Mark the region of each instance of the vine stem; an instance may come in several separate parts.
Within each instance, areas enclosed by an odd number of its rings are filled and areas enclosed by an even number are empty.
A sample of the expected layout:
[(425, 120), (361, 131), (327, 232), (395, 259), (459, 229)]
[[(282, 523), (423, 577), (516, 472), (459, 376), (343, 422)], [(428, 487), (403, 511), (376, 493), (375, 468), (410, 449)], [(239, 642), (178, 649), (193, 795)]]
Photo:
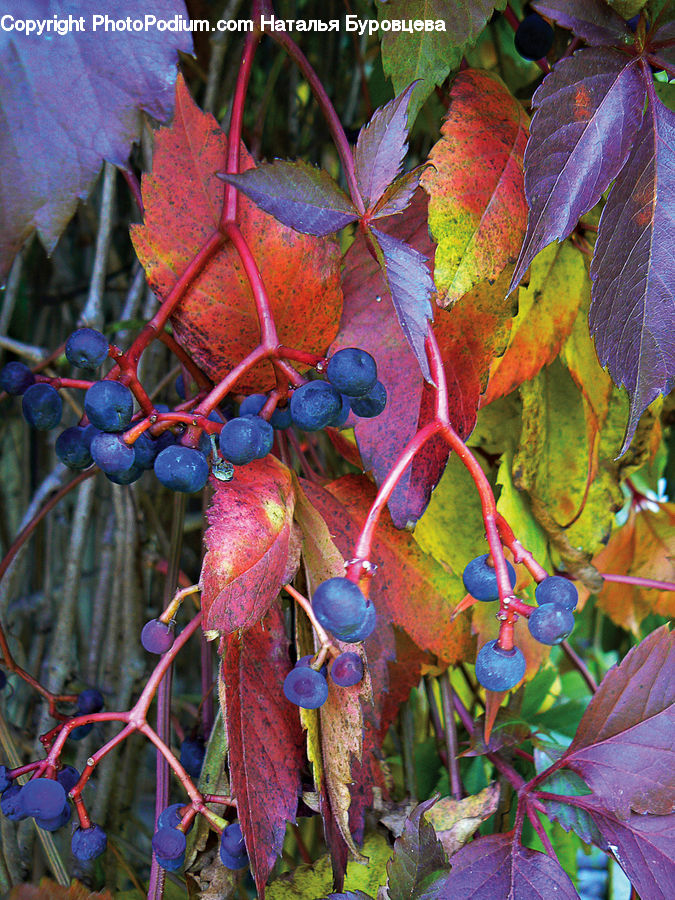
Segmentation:
[[(304, 611), (319, 639), (321, 646), (321, 652), (332, 647), (332, 643), (327, 633), (318, 621), (313, 611), (311, 604), (307, 598), (299, 592), (292, 586), (292, 585), (288, 584), (283, 587), (284, 589)], [(321, 664), (326, 655), (325, 651), (321, 659)]]
[(567, 640), (563, 640), (561, 644), (563, 651), (581, 675), (593, 694), (597, 691), (598, 685), (585, 663), (574, 650)]
[(639, 576), (634, 576), (606, 573), (600, 573), (602, 578), (606, 581), (633, 585), (649, 589), (653, 589), (671, 591), (675, 591), (675, 583), (666, 581), (660, 581)]

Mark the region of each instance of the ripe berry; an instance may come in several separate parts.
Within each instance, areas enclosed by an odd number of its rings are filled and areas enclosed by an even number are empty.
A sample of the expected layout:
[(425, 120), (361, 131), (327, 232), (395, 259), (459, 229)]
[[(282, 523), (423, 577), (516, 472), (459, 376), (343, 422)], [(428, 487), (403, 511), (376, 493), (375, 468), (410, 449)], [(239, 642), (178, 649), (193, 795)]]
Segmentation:
[(291, 414), (293, 422), (297, 427), (305, 431), (318, 431), (330, 425), (340, 413), (342, 406), (342, 399), (339, 391), (330, 384), (323, 381), (313, 381), (305, 384), (295, 390), (292, 395), (290, 403)]
[(199, 450), (178, 445), (173, 445), (167, 447), (159, 453), (154, 463), (154, 471), (158, 479), (163, 485), (171, 490), (187, 493), (191, 493), (201, 490), (206, 484), (209, 474), (209, 466), (204, 456)]
[(386, 407), (387, 395), (384, 385), (378, 380), (371, 390), (365, 396), (351, 399), (351, 408), (356, 415), (362, 418), (374, 418), (381, 414)]
[(258, 416), (258, 415), (267, 401), (268, 397), (264, 394), (253, 394), (246, 397), (242, 402), (239, 409), (239, 416)]
[(291, 703), (306, 709), (314, 709), (324, 705), (328, 695), (328, 689), (326, 678), (319, 672), (306, 666), (297, 666), (289, 672), (284, 681), (283, 690), (286, 697)]
[(48, 819), (56, 817), (61, 813), (66, 800), (66, 793), (63, 787), (57, 780), (41, 777), (33, 779), (23, 786), (22, 793), (22, 804), (26, 815)]
[(537, 585), (535, 592), (536, 601), (540, 605), (553, 602), (569, 610), (575, 610), (578, 600), (578, 592), (572, 581), (560, 576), (548, 576)]
[(174, 642), (174, 634), (172, 629), (167, 625), (158, 619), (154, 619), (147, 622), (144, 626), (141, 633), (141, 643), (145, 650), (151, 653), (160, 655), (168, 651), (172, 646)]
[(0, 809), (5, 817), (12, 821), (19, 821), (25, 819), (28, 815), (24, 809), (22, 799), (22, 786), (14, 782), (3, 792), (0, 801)]
[(351, 411), (350, 398), (345, 395), (341, 395), (341, 407), (339, 412), (330, 423), (330, 426), (336, 428), (342, 428), (346, 423)]
[(80, 777), (80, 772), (74, 767), (69, 765), (65, 765), (58, 771), (56, 776), (57, 780), (63, 787), (67, 795), (77, 783)]
[(91, 455), (93, 460), (105, 474), (118, 475), (130, 469), (135, 461), (134, 449), (125, 443), (121, 434), (100, 431), (92, 437), (91, 446)]
[[(488, 555), (486, 554), (469, 561), (463, 573), (463, 581), (466, 591), (478, 600), (489, 602), (499, 598), (495, 568), (487, 564)], [(516, 573), (512, 565), (507, 560), (507, 567), (511, 588), (515, 588), (516, 580)]]
[(133, 396), (129, 388), (117, 381), (104, 380), (94, 383), (86, 392), (84, 402), (85, 411), (91, 423), (100, 430), (106, 432), (117, 432), (126, 429), (130, 424), (133, 412)]
[(292, 423), (290, 404), (282, 407), (277, 406), (272, 414), (270, 418), (270, 423), (275, 430), (284, 430), (291, 427)]
[(83, 740), (85, 738), (89, 735), (93, 728), (93, 723), (89, 723), (79, 726), (78, 726), (71, 731), (69, 736), (72, 740), (77, 741)]
[(505, 650), (500, 647), (496, 639), (485, 643), (478, 654), (476, 662), (476, 676), (480, 684), (488, 690), (497, 691), (506, 691), (514, 687), (524, 677), (526, 665), (525, 659), (519, 648), (515, 647), (510, 650)]
[(157, 443), (147, 432), (143, 432), (134, 442), (133, 447), (135, 454), (135, 462), (142, 470), (148, 470), (153, 468), (154, 461), (159, 451)]
[(109, 348), (109, 343), (103, 334), (96, 330), (86, 327), (77, 330), (71, 334), (66, 343), (65, 352), (66, 357), (73, 366), (89, 369), (94, 369), (101, 365), (108, 356)]
[(8, 772), (10, 771), (5, 765), (0, 765), (0, 793), (4, 792), (9, 786), (13, 784), (13, 780), (9, 777)]
[(50, 817), (43, 817), (41, 816), (35, 817), (35, 821), (38, 826), (44, 830), (53, 832), (64, 826), (70, 819), (72, 814), (72, 810), (70, 805), (67, 801), (58, 816)]
[(362, 680), (364, 671), (361, 657), (355, 653), (350, 651), (339, 654), (335, 659), (332, 665), (330, 673), (333, 680), (336, 685), (343, 687), (356, 685)]
[(235, 465), (245, 465), (250, 463), (254, 460), (265, 456), (271, 451), (273, 440), (273, 430), (269, 423), (257, 416), (239, 416), (226, 423), (220, 433), (219, 440), (220, 451), (224, 459)]
[(205, 745), (203, 740), (199, 738), (187, 738), (181, 743), (180, 754), (180, 762), (191, 777), (198, 778), (200, 774), (204, 760), (205, 754)]
[(358, 643), (363, 641), (372, 634), (376, 626), (376, 612), (374, 604), (368, 600), (366, 611), (366, 615), (361, 627), (351, 634), (348, 640), (349, 643)]
[[(314, 658), (314, 654), (308, 654), (299, 658), (295, 664), (296, 667), (310, 667), (311, 662)], [(325, 677), (327, 673), (327, 667), (325, 662), (318, 671)]]
[(237, 870), (248, 866), (248, 857), (240, 825), (237, 823), (232, 823), (225, 828), (221, 836), (220, 847), (220, 860), (228, 869)]
[(106, 476), (109, 481), (118, 485), (128, 485), (138, 480), (143, 474), (145, 470), (135, 462), (130, 468), (121, 472), (106, 473)]
[(75, 470), (84, 469), (91, 465), (93, 460), (90, 449), (92, 434), (86, 434), (86, 429), (76, 426), (65, 429), (57, 438), (55, 444), (55, 450), (56, 454), (63, 464)]
[(312, 600), (312, 605), (315, 615), (322, 626), (333, 633), (340, 640), (349, 641), (357, 634), (364, 624), (367, 611), (367, 601), (358, 586), (348, 579), (343, 577), (334, 577), (320, 584), (315, 591)]
[(24, 392), (22, 400), (22, 412), (29, 425), (41, 431), (49, 431), (60, 423), (63, 405), (62, 400), (57, 390), (49, 384), (41, 382), (32, 385)]
[[(182, 820), (182, 811), (186, 805), (185, 803), (177, 803), (169, 806), (162, 811), (159, 816), (157, 822), (157, 830), (165, 828), (177, 828), (180, 824)], [(195, 822), (193, 818), (188, 829), (188, 834)]]
[(84, 829), (78, 826), (74, 830), (71, 841), (71, 848), (74, 857), (80, 861), (85, 862), (93, 859), (99, 856), (105, 851), (107, 843), (107, 836), (103, 829), (98, 825), (92, 823), (91, 827)]
[(560, 643), (567, 638), (574, 628), (574, 616), (571, 610), (565, 608), (557, 603), (547, 602), (535, 609), (531, 614), (528, 620), (528, 625), (530, 632), (535, 639), (542, 644), (551, 645)]
[(78, 714), (83, 715), (97, 713), (103, 709), (104, 701), (102, 694), (96, 689), (85, 689), (78, 695), (77, 706)]
[(554, 37), (553, 28), (538, 13), (531, 13), (521, 21), (514, 35), (515, 48), (522, 57), (528, 60), (538, 60), (547, 55), (551, 49)]
[(35, 377), (29, 368), (23, 363), (16, 360), (5, 365), (0, 371), (0, 388), (11, 395), (22, 395), (29, 387), (35, 383)]
[(377, 368), (374, 358), (364, 350), (352, 347), (337, 351), (329, 360), (326, 369), (326, 375), (331, 384), (341, 393), (351, 398), (356, 397), (361, 397), (369, 393), (377, 381)]
[(154, 835), (152, 839), (152, 847), (159, 865), (166, 870), (174, 871), (180, 868), (184, 862), (186, 843), (186, 838), (184, 833), (174, 828), (161, 828)]

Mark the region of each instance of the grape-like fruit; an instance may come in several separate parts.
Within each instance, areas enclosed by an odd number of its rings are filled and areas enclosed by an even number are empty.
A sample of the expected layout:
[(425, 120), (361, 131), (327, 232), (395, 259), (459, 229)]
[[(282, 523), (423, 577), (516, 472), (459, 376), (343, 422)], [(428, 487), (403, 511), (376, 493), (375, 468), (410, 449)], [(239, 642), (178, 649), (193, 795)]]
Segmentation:
[(22, 799), (22, 786), (17, 783), (12, 783), (2, 794), (0, 801), (0, 809), (5, 817), (12, 821), (19, 821), (25, 819), (28, 815), (24, 809)]
[(152, 847), (159, 865), (166, 870), (174, 871), (183, 866), (186, 846), (186, 838), (184, 833), (174, 828), (161, 828), (154, 835), (152, 839)]
[(314, 709), (323, 705), (328, 697), (328, 688), (326, 678), (319, 672), (306, 666), (297, 666), (289, 672), (284, 681), (283, 690), (286, 697), (291, 703), (306, 709)]
[(41, 816), (35, 817), (36, 824), (41, 828), (47, 831), (53, 832), (64, 826), (71, 819), (72, 811), (70, 804), (66, 802), (60, 813), (54, 817), (43, 817)]
[(505, 650), (500, 647), (496, 639), (486, 642), (478, 653), (475, 670), (478, 681), (485, 688), (492, 691), (507, 691), (514, 687), (524, 676), (526, 667), (525, 659), (519, 648), (515, 647), (510, 650)]
[(520, 22), (514, 36), (515, 49), (525, 59), (534, 61), (546, 56), (549, 52), (553, 44), (554, 34), (553, 29), (549, 23), (536, 13), (531, 13)]
[(13, 780), (9, 777), (8, 772), (10, 771), (5, 765), (0, 765), (0, 793), (4, 792), (9, 786), (13, 784)]
[(328, 362), (326, 370), (326, 375), (331, 384), (341, 393), (351, 397), (361, 397), (369, 393), (377, 381), (377, 368), (374, 358), (363, 349), (351, 347), (337, 351)]
[(350, 398), (345, 395), (341, 395), (341, 409), (334, 419), (331, 421), (330, 426), (336, 428), (342, 428), (346, 423), (351, 411)]
[(372, 389), (364, 396), (351, 399), (351, 408), (356, 415), (362, 418), (374, 418), (381, 414), (386, 407), (387, 397), (386, 389), (381, 381), (377, 381)]
[[(296, 667), (310, 667), (311, 662), (314, 658), (314, 654), (308, 654), (299, 658), (295, 664)], [(327, 673), (327, 667), (325, 662), (318, 671), (325, 677)]]
[(366, 615), (362, 625), (354, 632), (352, 632), (348, 640), (349, 643), (358, 643), (363, 641), (371, 635), (376, 626), (376, 612), (374, 604), (368, 600), (366, 610)]
[(320, 584), (316, 589), (312, 598), (312, 605), (315, 615), (322, 626), (333, 633), (339, 640), (348, 641), (363, 627), (367, 611), (367, 601), (358, 586), (348, 579), (343, 577), (334, 577)]
[(219, 440), (220, 451), (224, 459), (235, 465), (246, 465), (259, 458), (263, 458), (271, 449), (273, 441), (273, 431), (271, 426), (258, 416), (239, 416), (226, 423), (220, 433)]
[(270, 423), (275, 430), (284, 430), (291, 427), (292, 423), (292, 418), (290, 404), (282, 407), (277, 406), (272, 414), (270, 418)]
[(76, 426), (65, 429), (57, 438), (55, 444), (56, 454), (63, 464), (74, 470), (84, 469), (92, 464), (92, 456), (90, 450), (92, 434), (86, 434), (86, 429)]
[(35, 383), (35, 377), (27, 365), (19, 361), (14, 361), (5, 365), (0, 371), (0, 388), (11, 395), (22, 395), (29, 387)]
[[(180, 824), (182, 820), (182, 811), (186, 805), (185, 803), (177, 803), (169, 806), (162, 811), (159, 816), (157, 822), (157, 830), (165, 828), (177, 828)], [(188, 833), (192, 828), (194, 824), (194, 818), (187, 829)]]
[(352, 686), (357, 684), (362, 680), (364, 671), (361, 657), (353, 652), (350, 651), (341, 653), (335, 658), (330, 671), (331, 676), (335, 684), (342, 687)]
[(70, 765), (65, 765), (58, 771), (56, 776), (57, 780), (63, 787), (67, 795), (77, 783), (80, 777), (80, 772), (74, 767)]
[(560, 643), (567, 638), (574, 628), (574, 616), (572, 611), (554, 602), (547, 602), (533, 610), (528, 620), (528, 625), (530, 632), (535, 639), (542, 644), (551, 645)]
[(253, 394), (244, 398), (239, 409), (239, 416), (258, 416), (258, 415), (267, 401), (268, 397), (264, 394)]
[(74, 830), (71, 841), (71, 849), (74, 857), (80, 861), (85, 862), (98, 857), (105, 851), (107, 843), (107, 836), (105, 832), (99, 825), (92, 823), (90, 827), (84, 829), (78, 826)]
[(38, 430), (48, 431), (56, 427), (61, 421), (63, 403), (57, 390), (49, 384), (41, 382), (31, 385), (24, 393), (22, 399), (22, 412), (28, 424)]
[(89, 735), (93, 728), (93, 723), (88, 723), (83, 725), (78, 726), (71, 731), (69, 736), (72, 740), (77, 741), (83, 740), (85, 738)]
[(122, 431), (128, 427), (131, 421), (133, 413), (133, 395), (128, 387), (116, 381), (105, 380), (94, 383), (86, 392), (84, 402), (85, 411), (91, 423), (102, 432), (117, 432)]
[[(488, 555), (484, 554), (470, 561), (465, 568), (463, 574), (463, 581), (466, 591), (476, 599), (487, 602), (497, 600), (499, 596), (495, 569), (487, 564)], [(510, 562), (506, 561), (510, 584), (513, 590), (516, 583), (516, 572)]]
[(147, 622), (144, 626), (141, 633), (141, 643), (145, 650), (151, 653), (160, 655), (168, 651), (172, 646), (174, 642), (174, 634), (172, 629), (167, 625), (158, 619), (154, 619)]
[(91, 446), (91, 455), (93, 460), (100, 469), (107, 474), (116, 475), (125, 472), (131, 468), (135, 461), (134, 449), (123, 441), (122, 434), (100, 431), (92, 437)]
[(578, 592), (574, 584), (569, 580), (560, 576), (548, 576), (538, 584), (535, 590), (535, 597), (538, 604), (555, 603), (569, 610), (574, 610), (578, 602)]
[(66, 793), (62, 785), (55, 779), (40, 777), (33, 779), (23, 786), (22, 793), (22, 802), (25, 813), (30, 816), (48, 819), (56, 817), (61, 813), (66, 800)]
[(108, 356), (109, 348), (109, 342), (102, 333), (94, 329), (85, 327), (77, 330), (70, 335), (65, 345), (65, 355), (71, 365), (81, 368), (94, 369), (100, 366)]
[(102, 694), (96, 689), (85, 689), (78, 695), (77, 704), (78, 714), (83, 715), (97, 713), (103, 709), (104, 701)]
[(248, 866), (248, 857), (240, 825), (237, 823), (232, 823), (223, 830), (220, 843), (220, 858), (223, 865), (230, 869), (237, 870)]
[(340, 392), (329, 383), (322, 381), (312, 381), (301, 386), (293, 392), (290, 403), (291, 416), (294, 424), (299, 428), (305, 431), (318, 431), (330, 425), (340, 413), (342, 406), (342, 400)]
[(209, 473), (209, 466), (204, 456), (199, 450), (178, 445), (172, 445), (161, 451), (155, 460), (154, 465), (155, 474), (160, 482), (166, 487), (172, 490), (184, 493), (192, 493), (200, 490), (207, 484)]
[(204, 741), (199, 738), (187, 738), (181, 743), (180, 754), (180, 762), (191, 777), (198, 778), (204, 761), (205, 753), (205, 746)]
[(157, 443), (147, 432), (143, 432), (134, 442), (133, 447), (135, 454), (135, 462), (141, 469), (148, 470), (153, 468), (154, 461), (158, 453), (158, 448)]
[(109, 481), (118, 485), (128, 485), (138, 480), (143, 474), (145, 470), (135, 462), (130, 468), (121, 472), (106, 473), (106, 476)]

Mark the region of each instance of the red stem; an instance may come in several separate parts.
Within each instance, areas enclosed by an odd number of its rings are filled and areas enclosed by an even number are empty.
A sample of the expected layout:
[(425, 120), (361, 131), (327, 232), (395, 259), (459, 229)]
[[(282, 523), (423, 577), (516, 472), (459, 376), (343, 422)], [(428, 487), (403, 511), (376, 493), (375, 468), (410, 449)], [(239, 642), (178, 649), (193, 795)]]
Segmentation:
[(675, 591), (675, 583), (666, 581), (660, 581), (643, 577), (606, 573), (600, 573), (604, 581), (629, 584), (639, 586), (644, 588), (671, 591)]

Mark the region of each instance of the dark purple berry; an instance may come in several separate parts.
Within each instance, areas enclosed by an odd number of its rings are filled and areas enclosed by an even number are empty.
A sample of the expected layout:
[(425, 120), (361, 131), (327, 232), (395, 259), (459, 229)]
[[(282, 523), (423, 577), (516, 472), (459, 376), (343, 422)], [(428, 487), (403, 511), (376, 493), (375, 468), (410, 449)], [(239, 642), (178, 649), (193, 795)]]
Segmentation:
[(515, 49), (523, 58), (533, 61), (545, 57), (549, 52), (553, 44), (554, 34), (553, 29), (549, 23), (536, 13), (531, 13), (521, 21), (515, 33), (514, 38)]
[(181, 743), (180, 756), (180, 762), (191, 777), (198, 778), (200, 774), (205, 755), (205, 745), (203, 740), (199, 738), (187, 738)]
[(12, 395), (22, 395), (29, 387), (35, 383), (35, 377), (29, 368), (23, 363), (16, 360), (5, 365), (0, 371), (0, 388)]
[(154, 465), (155, 475), (163, 485), (171, 490), (186, 493), (193, 493), (202, 489), (207, 484), (209, 473), (209, 466), (204, 456), (199, 450), (178, 445), (169, 446), (161, 451), (155, 460)]
[(376, 417), (382, 413), (386, 407), (387, 397), (386, 389), (381, 381), (377, 381), (371, 390), (364, 396), (351, 399), (351, 408), (356, 415), (362, 418), (372, 418)]
[(28, 424), (38, 430), (47, 431), (56, 427), (61, 420), (63, 406), (61, 397), (56, 389), (49, 384), (42, 382), (29, 386), (22, 397), (22, 412)]
[(578, 602), (578, 592), (572, 581), (560, 576), (549, 576), (538, 584), (535, 591), (535, 597), (539, 605), (550, 603), (555, 603), (569, 610), (574, 610)]
[(340, 392), (329, 383), (322, 381), (313, 381), (305, 384), (295, 390), (291, 396), (290, 407), (293, 423), (302, 430), (311, 432), (323, 429), (331, 424), (340, 413), (342, 406), (342, 398)]
[(85, 862), (98, 857), (105, 851), (107, 843), (107, 836), (103, 829), (98, 825), (92, 823), (91, 827), (84, 829), (77, 826), (72, 836), (71, 845), (73, 856), (80, 861)]
[(362, 658), (356, 653), (350, 651), (339, 654), (333, 662), (330, 672), (332, 678), (335, 684), (342, 687), (352, 686), (357, 684), (362, 680), (364, 671)]
[(22, 786), (14, 782), (3, 792), (0, 801), (0, 809), (5, 817), (12, 821), (19, 821), (27, 818), (28, 814), (24, 809), (22, 799)]
[(92, 464), (92, 457), (90, 449), (92, 434), (86, 434), (86, 429), (76, 426), (65, 429), (57, 438), (55, 444), (56, 454), (63, 464), (75, 470), (85, 469)]
[[(463, 581), (466, 591), (476, 599), (486, 602), (497, 600), (499, 596), (495, 569), (487, 563), (488, 555), (486, 554), (469, 561), (463, 573)], [(515, 588), (516, 580), (516, 573), (512, 565), (507, 560), (507, 567), (511, 588)]]
[(372, 356), (364, 350), (351, 347), (337, 351), (329, 360), (326, 369), (326, 375), (330, 383), (341, 393), (350, 397), (361, 397), (369, 393), (377, 381), (377, 366)]
[(105, 380), (94, 383), (86, 392), (84, 402), (85, 411), (91, 423), (102, 432), (117, 432), (122, 431), (128, 427), (131, 421), (133, 413), (133, 395), (128, 387), (117, 381)]
[(0, 793), (4, 792), (9, 786), (13, 784), (13, 780), (9, 777), (8, 772), (12, 770), (9, 769), (4, 765), (0, 765)]
[[(180, 824), (182, 820), (182, 810), (186, 807), (186, 803), (177, 803), (169, 806), (162, 811), (159, 816), (157, 822), (157, 830), (165, 828), (177, 828)], [(194, 825), (194, 818), (189, 824), (188, 833)]]
[(376, 626), (376, 612), (373, 602), (367, 601), (366, 615), (362, 625), (354, 632), (352, 632), (348, 641), (350, 643), (358, 643), (364, 641), (372, 634)]
[(220, 860), (228, 869), (237, 870), (248, 866), (248, 857), (240, 825), (237, 823), (233, 823), (225, 828), (221, 836), (220, 849)]
[(324, 704), (329, 693), (326, 678), (320, 673), (306, 666), (299, 666), (290, 671), (284, 680), (283, 691), (288, 700), (298, 706), (307, 709), (316, 709)]
[[(161, 828), (154, 835), (152, 839), (152, 847), (158, 862), (165, 869), (175, 870), (181, 867), (184, 861), (186, 845), (186, 837), (184, 833), (174, 828)], [(166, 863), (170, 863), (167, 867)]]
[(93, 723), (88, 723), (76, 727), (71, 731), (69, 736), (72, 740), (77, 741), (85, 739), (91, 732), (93, 728)]
[(234, 465), (245, 465), (265, 456), (271, 451), (273, 442), (273, 430), (270, 424), (258, 416), (240, 416), (227, 422), (220, 433), (219, 440), (220, 450), (223, 458)]
[(104, 701), (102, 694), (96, 689), (85, 689), (78, 695), (77, 706), (78, 714), (83, 715), (97, 713), (103, 709)]
[(500, 647), (496, 639), (485, 643), (478, 654), (475, 671), (477, 679), (482, 686), (488, 690), (495, 691), (507, 691), (514, 687), (524, 677), (526, 666), (525, 658), (519, 648), (515, 647), (510, 650), (505, 650)]
[(134, 449), (123, 441), (121, 434), (101, 431), (93, 436), (91, 443), (91, 455), (93, 460), (105, 474), (118, 475), (129, 470), (134, 465), (135, 459)]
[(41, 777), (33, 779), (23, 786), (22, 793), (22, 800), (23, 808), (28, 816), (50, 819), (60, 815), (66, 802), (66, 793), (62, 785), (55, 779)]
[(74, 767), (69, 765), (64, 765), (57, 773), (57, 780), (63, 787), (67, 795), (77, 783), (79, 781), (80, 775), (79, 771)]
[(367, 601), (358, 586), (348, 579), (343, 577), (334, 577), (320, 584), (314, 592), (312, 599), (312, 606), (319, 623), (340, 640), (349, 641), (363, 627), (367, 611)]
[(174, 640), (174, 632), (170, 627), (158, 619), (154, 619), (147, 622), (144, 626), (141, 633), (141, 643), (145, 650), (151, 653), (160, 655), (166, 652), (172, 647)]
[(528, 620), (528, 625), (530, 632), (535, 639), (542, 644), (551, 645), (560, 643), (567, 638), (574, 628), (575, 621), (572, 611), (556, 603), (547, 602), (533, 610)]
[(35, 818), (36, 824), (44, 830), (53, 832), (64, 826), (70, 820), (72, 813), (72, 809), (69, 803), (66, 802), (60, 813), (54, 817), (44, 817), (40, 816)]
[(109, 343), (103, 334), (96, 330), (84, 327), (77, 330), (71, 334), (66, 343), (65, 354), (71, 365), (81, 368), (94, 369), (101, 365), (108, 358), (109, 348)]

